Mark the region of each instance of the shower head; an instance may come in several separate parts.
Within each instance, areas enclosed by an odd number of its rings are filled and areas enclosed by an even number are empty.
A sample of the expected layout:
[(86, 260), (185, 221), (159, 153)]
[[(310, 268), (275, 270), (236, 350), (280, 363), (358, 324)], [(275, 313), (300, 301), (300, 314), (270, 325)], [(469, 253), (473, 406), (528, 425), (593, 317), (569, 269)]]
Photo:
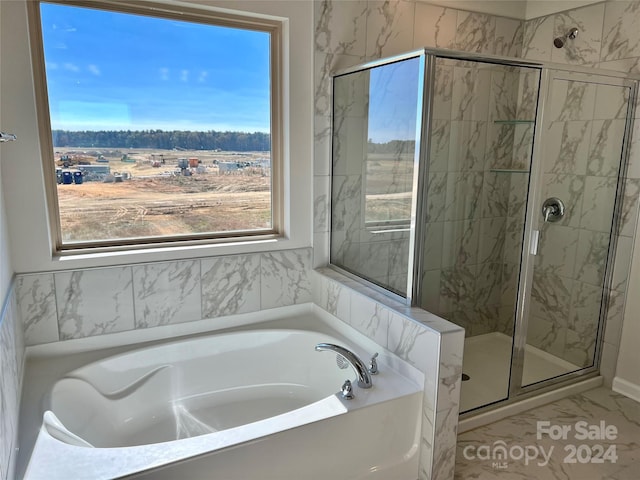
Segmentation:
[(553, 43), (556, 48), (560, 48), (564, 47), (565, 44), (567, 39), (571, 39), (572, 40), (576, 38), (578, 34), (579, 30), (576, 27), (572, 28), (563, 36), (558, 37), (554, 39)]

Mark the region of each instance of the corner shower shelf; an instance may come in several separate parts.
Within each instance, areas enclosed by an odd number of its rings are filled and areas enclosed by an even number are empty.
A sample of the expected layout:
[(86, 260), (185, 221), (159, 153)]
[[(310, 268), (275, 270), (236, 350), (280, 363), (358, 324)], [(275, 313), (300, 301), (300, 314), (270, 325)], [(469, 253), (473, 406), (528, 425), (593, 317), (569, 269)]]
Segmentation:
[(516, 119), (514, 120), (494, 120), (494, 124), (512, 125), (521, 124), (531, 124), (535, 123), (535, 120), (528, 120)]
[(530, 173), (529, 170), (521, 169), (501, 169), (496, 168), (488, 170), (493, 173)]

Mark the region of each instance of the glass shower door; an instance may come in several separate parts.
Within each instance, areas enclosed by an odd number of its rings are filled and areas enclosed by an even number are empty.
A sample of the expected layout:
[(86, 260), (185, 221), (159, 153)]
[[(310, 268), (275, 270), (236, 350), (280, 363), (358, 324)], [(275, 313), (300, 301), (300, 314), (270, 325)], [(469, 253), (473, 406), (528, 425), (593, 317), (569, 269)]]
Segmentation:
[(534, 236), (538, 235), (537, 250), (530, 274), (530, 302), (524, 325), (526, 337), (517, 342), (516, 355), (520, 355), (521, 374), (522, 386), (530, 385), (569, 373), (596, 366), (599, 339), (603, 325), (602, 319), (609, 293), (610, 260), (613, 256), (615, 224), (614, 219), (621, 186), (623, 147), (625, 143), (631, 86), (619, 79), (566, 72), (550, 72), (546, 117), (541, 134), (545, 139), (541, 151), (537, 193), (531, 205), (533, 218)]
[(428, 177), (425, 202), (426, 206), (423, 245), (421, 290), (417, 300), (419, 306), (463, 327), (466, 331), (461, 402), (461, 412), (468, 411), (508, 398), (514, 328), (533, 139), (540, 74), (540, 69), (438, 57), (435, 61), (435, 74), (431, 113), (429, 161), (426, 167)]

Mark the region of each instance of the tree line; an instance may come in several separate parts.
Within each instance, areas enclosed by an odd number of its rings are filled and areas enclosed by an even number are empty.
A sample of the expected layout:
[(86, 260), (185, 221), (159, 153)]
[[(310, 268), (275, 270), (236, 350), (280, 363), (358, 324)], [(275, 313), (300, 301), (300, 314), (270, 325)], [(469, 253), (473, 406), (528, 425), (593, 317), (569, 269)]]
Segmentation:
[(223, 132), (213, 131), (165, 131), (161, 130), (123, 131), (80, 131), (52, 130), (54, 147), (130, 148), (202, 150), (245, 151), (270, 151), (270, 134), (257, 132), (253, 133), (227, 131)]

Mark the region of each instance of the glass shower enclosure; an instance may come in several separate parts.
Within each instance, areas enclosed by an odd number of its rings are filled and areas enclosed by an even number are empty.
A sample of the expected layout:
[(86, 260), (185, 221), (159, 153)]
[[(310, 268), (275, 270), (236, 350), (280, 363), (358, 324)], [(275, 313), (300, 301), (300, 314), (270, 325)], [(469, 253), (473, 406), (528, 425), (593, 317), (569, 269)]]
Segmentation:
[(447, 51), (426, 49), (342, 71), (333, 77), (333, 136), (331, 214), (331, 265), (409, 304), (420, 307), (466, 328), (461, 405), (461, 413), (490, 408), (543, 388), (597, 373), (611, 274), (637, 82), (621, 74)]

